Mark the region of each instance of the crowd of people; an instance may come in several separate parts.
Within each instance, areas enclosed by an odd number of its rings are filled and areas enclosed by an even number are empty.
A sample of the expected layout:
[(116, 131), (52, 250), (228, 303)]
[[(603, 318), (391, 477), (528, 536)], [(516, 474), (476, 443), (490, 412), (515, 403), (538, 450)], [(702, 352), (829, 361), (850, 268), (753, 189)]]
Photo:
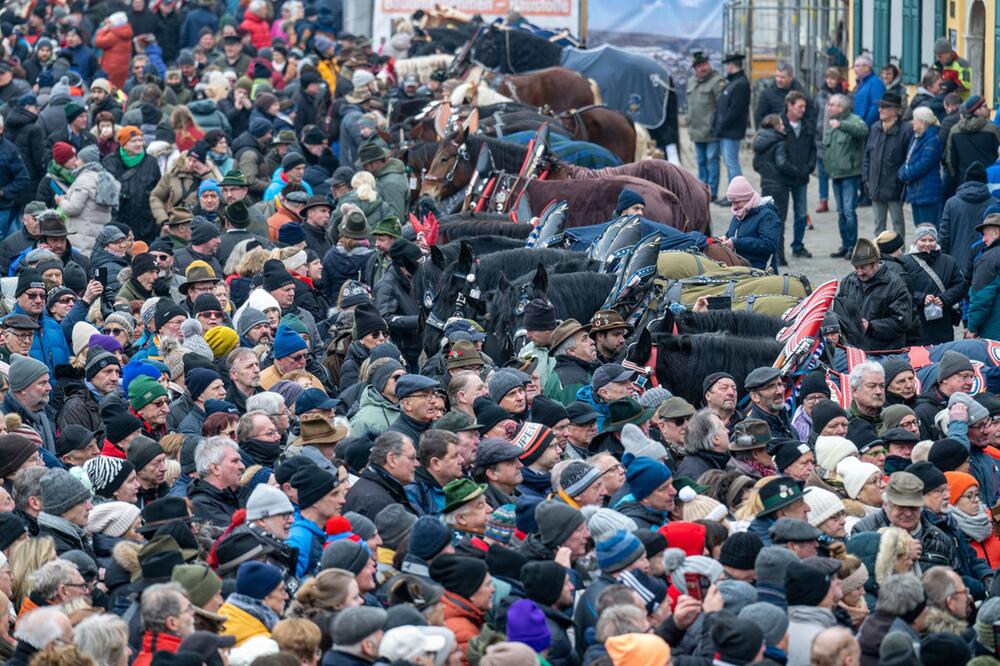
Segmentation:
[[(39, 3), (1, 13), (0, 265), (4, 310), (0, 331), (0, 655), (12, 666), (414, 665), (813, 666), (996, 664), (1000, 553), (994, 513), (1000, 500), (1000, 398), (974, 389), (975, 368), (963, 353), (947, 351), (921, 387), (914, 367), (898, 357), (856, 364), (849, 374), (850, 406), (838, 405), (822, 370), (802, 376), (791, 411), (781, 371), (764, 366), (738, 378), (721, 366), (701, 383), (699, 405), (649, 385), (622, 363), (631, 326), (613, 309), (578, 322), (539, 297), (522, 306), (526, 343), (507, 360), (488, 357), (481, 324), (458, 316), (442, 322), (440, 351), (423, 356), (420, 334), (428, 324), (410, 285), (435, 240), (402, 224), (411, 203), (406, 171), (381, 140), (387, 97), (440, 96), (449, 84), (445, 72), (394, 82), (391, 57), (421, 37), (419, 24), (404, 22), (380, 54), (367, 39), (342, 33), (335, 3), (132, 2)], [(862, 333), (873, 350), (917, 336), (954, 338), (955, 307), (968, 292), (967, 329), (985, 336), (1000, 322), (991, 309), (1000, 271), (1000, 215), (988, 216), (941, 255), (935, 211), (927, 209), (910, 269), (900, 229), (875, 241), (844, 239), (855, 269), (842, 283), (839, 299), (862, 310)], [(776, 252), (761, 243), (777, 181), (800, 209), (815, 155), (802, 163), (789, 147), (828, 149), (821, 159), (841, 202), (855, 195), (859, 168), (880, 171), (895, 150), (913, 157), (899, 142), (910, 129), (883, 127), (830, 96), (828, 121), (779, 69), (778, 85), (759, 97), (761, 169), (776, 167), (762, 197), (731, 169), (727, 194), (736, 219), (724, 240), (756, 265)], [(734, 55), (709, 127), (690, 128), (708, 168), (719, 153), (736, 170), (750, 92)], [(914, 145), (933, 128), (934, 95), (912, 102)], [(820, 328), (829, 354), (842, 342), (841, 322), (829, 315)], [(879, 194), (893, 183), (868, 180), (868, 193), (888, 216), (901, 209)], [(961, 142), (953, 142), (954, 173), (978, 173)], [(895, 106), (873, 88), (855, 92), (853, 105)], [(984, 115), (972, 97), (954, 138)], [(618, 208), (642, 213), (642, 198), (626, 189)], [(877, 154), (849, 151), (880, 131)], [(949, 199), (945, 215), (972, 215)]]

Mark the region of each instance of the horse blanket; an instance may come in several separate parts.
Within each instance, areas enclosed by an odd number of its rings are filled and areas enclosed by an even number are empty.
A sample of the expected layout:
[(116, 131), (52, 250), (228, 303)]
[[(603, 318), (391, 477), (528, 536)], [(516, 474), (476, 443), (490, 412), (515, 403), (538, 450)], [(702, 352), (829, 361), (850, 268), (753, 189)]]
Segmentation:
[[(590, 169), (596, 169), (622, 165), (622, 161), (613, 153), (602, 146), (584, 141), (574, 141), (560, 134), (550, 132), (549, 139), (549, 146), (551, 150), (561, 161)], [(526, 146), (536, 133), (529, 130), (506, 135), (502, 138), (506, 141)]]

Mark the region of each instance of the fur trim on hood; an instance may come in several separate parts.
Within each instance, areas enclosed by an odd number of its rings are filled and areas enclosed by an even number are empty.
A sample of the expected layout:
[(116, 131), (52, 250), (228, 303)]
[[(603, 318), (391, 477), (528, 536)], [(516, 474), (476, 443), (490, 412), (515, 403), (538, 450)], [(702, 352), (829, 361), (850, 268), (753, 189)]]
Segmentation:
[(879, 585), (883, 584), (888, 577), (895, 573), (894, 567), (899, 558), (910, 553), (915, 541), (911, 535), (901, 528), (889, 526), (878, 530), (881, 536), (875, 564), (875, 578)]
[(135, 574), (141, 570), (138, 554), (141, 548), (141, 544), (123, 540), (116, 544), (113, 549), (112, 554), (113, 559), (122, 567), (131, 573)]

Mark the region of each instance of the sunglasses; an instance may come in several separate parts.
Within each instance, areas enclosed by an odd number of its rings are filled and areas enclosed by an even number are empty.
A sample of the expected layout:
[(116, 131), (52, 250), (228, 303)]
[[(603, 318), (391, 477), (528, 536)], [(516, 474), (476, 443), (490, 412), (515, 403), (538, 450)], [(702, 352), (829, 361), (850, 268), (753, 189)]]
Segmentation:
[(30, 300), (44, 300), (46, 296), (45, 292), (25, 292), (24, 295)]
[(110, 327), (105, 329), (106, 333), (113, 336), (121, 335), (125, 335), (126, 331), (121, 328), (112, 328)]
[(71, 296), (60, 297), (56, 302), (59, 304), (63, 304), (66, 305), (75, 303), (77, 299)]
[(198, 312), (198, 316), (202, 316), (207, 318), (216, 319), (222, 319), (224, 314), (220, 311), (214, 310), (207, 310), (207, 311)]
[(162, 254), (154, 253), (152, 255), (155, 260), (159, 262), (166, 261), (172, 256), (165, 253)]
[(301, 352), (292, 355), (288, 358), (296, 362), (303, 362), (307, 359), (307, 355), (305, 352)]

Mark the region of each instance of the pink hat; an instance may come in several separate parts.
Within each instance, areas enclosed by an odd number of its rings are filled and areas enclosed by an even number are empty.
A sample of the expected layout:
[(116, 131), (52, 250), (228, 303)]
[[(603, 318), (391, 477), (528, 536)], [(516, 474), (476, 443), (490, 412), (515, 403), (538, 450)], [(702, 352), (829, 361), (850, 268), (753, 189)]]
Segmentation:
[(746, 178), (742, 176), (737, 176), (730, 181), (727, 191), (726, 196), (730, 201), (744, 201), (750, 199), (755, 194), (755, 190)]

